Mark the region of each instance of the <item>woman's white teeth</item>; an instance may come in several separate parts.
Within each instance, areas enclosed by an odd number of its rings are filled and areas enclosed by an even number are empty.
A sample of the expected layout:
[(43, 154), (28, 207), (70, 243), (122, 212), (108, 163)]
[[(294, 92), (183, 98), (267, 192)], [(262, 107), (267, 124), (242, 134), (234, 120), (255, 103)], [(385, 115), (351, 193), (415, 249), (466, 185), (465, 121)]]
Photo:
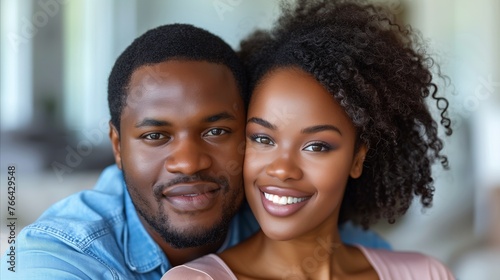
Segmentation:
[(290, 204), (294, 204), (306, 200), (306, 198), (302, 198), (286, 196), (280, 196), (267, 193), (264, 193), (265, 198), (270, 201), (276, 204), (285, 205)]

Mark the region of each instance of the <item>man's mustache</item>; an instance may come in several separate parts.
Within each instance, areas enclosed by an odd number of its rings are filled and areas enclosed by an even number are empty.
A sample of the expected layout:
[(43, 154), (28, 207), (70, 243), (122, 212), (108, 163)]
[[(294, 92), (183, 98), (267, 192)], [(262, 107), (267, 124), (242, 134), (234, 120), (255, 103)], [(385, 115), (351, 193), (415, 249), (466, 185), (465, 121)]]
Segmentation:
[(180, 184), (196, 182), (209, 182), (214, 183), (220, 185), (223, 191), (226, 191), (229, 187), (228, 179), (222, 176), (219, 178), (204, 174), (195, 174), (193, 175), (181, 175), (167, 182), (158, 184), (154, 186), (153, 190), (155, 197), (162, 197), (162, 194), (164, 191), (166, 189), (177, 184)]

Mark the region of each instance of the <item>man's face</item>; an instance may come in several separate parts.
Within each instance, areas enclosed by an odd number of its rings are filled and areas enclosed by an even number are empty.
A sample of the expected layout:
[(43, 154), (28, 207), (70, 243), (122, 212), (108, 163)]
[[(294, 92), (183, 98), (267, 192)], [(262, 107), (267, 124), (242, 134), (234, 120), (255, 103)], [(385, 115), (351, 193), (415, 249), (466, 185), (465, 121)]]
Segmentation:
[(121, 115), (120, 134), (112, 127), (111, 135), (117, 164), (124, 172), (128, 190), (141, 219), (147, 230), (153, 235), (159, 235), (172, 246), (181, 248), (198, 246), (220, 241), (226, 234), (230, 220), (238, 209), (243, 199), (242, 164), (244, 153), (244, 131), (245, 115), (244, 106), (232, 73), (226, 66), (208, 62), (172, 60), (166, 62), (140, 67), (133, 73), (128, 89), (127, 103)]

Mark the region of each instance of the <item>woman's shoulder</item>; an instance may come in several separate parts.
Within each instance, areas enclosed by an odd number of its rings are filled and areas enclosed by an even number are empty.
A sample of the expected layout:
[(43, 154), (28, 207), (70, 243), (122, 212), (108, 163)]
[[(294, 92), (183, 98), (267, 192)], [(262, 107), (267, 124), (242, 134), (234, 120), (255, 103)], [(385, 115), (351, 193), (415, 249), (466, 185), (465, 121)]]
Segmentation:
[(358, 246), (363, 253), (382, 279), (433, 279), (454, 280), (455, 278), (446, 266), (436, 259), (420, 253), (412, 252), (400, 252), (381, 249), (371, 249), (360, 246)]
[(182, 265), (177, 266), (171, 269), (164, 274), (161, 280), (189, 279), (212, 280), (216, 279), (219, 280), (236, 280), (236, 277), (229, 268), (224, 262), (221, 258), (214, 254), (210, 254), (195, 260)]

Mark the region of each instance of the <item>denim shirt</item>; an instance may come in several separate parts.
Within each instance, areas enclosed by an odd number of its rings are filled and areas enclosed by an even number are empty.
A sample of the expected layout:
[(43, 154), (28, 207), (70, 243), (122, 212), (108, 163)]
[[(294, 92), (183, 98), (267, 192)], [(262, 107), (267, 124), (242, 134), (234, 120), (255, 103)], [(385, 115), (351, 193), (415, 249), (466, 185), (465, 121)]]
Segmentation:
[[(122, 173), (115, 164), (103, 171), (93, 190), (86, 190), (68, 197), (50, 207), (37, 221), (23, 229), (17, 237), (16, 272), (2, 271), (2, 275), (14, 279), (159, 279), (171, 266), (164, 253), (150, 236), (142, 225), (126, 188)], [(236, 244), (252, 235), (259, 227), (246, 202), (233, 219), (225, 243), (218, 251), (221, 251)], [(374, 248), (389, 248), (388, 244), (372, 231), (364, 231), (348, 222), (341, 229), (341, 237), (345, 243), (355, 243)], [(4, 266), (8, 259), (5, 252), (2, 260)]]

